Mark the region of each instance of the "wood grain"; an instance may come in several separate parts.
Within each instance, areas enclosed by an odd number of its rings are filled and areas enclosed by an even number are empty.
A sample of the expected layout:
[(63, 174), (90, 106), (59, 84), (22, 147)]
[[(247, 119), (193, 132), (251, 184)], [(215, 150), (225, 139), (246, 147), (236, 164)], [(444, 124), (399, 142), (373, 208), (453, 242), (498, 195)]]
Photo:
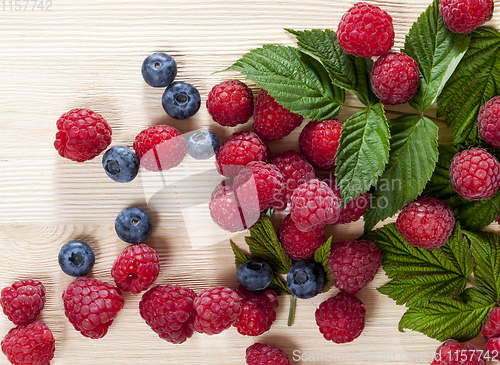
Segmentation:
[[(53, 330), (57, 343), (54, 365), (112, 364), (117, 365), (164, 363), (171, 364), (244, 364), (245, 348), (256, 341), (265, 341), (282, 347), (295, 364), (354, 364), (368, 361), (373, 364), (428, 364), (439, 343), (418, 333), (398, 333), (396, 324), (405, 310), (375, 290), (387, 280), (381, 270), (373, 282), (358, 295), (367, 308), (366, 330), (355, 342), (345, 345), (336, 345), (323, 339), (314, 322), (314, 311), (324, 299), (334, 294), (335, 290), (307, 301), (299, 301), (294, 327), (286, 327), (288, 298), (281, 298), (278, 318), (272, 330), (259, 338), (241, 337), (233, 328), (217, 336), (195, 335), (183, 345), (175, 346), (162, 340), (148, 328), (137, 312), (140, 295), (124, 294), (127, 302), (103, 340), (89, 340), (77, 333), (66, 320), (62, 309), (61, 292), (73, 280), (60, 271), (56, 260), (59, 247), (70, 238), (87, 240), (95, 250), (97, 260), (91, 276), (111, 282), (110, 269), (115, 257), (126, 246), (117, 238), (113, 227), (116, 214), (126, 206), (139, 205), (151, 211), (156, 226), (149, 242), (161, 256), (162, 271), (157, 284), (180, 283), (198, 291), (214, 285), (236, 286), (235, 272), (229, 239), (244, 247), (244, 234), (233, 235), (223, 232), (211, 222), (207, 208), (210, 192), (220, 180), (214, 169), (213, 159), (201, 162), (187, 157), (180, 166), (162, 175), (141, 172), (136, 180), (128, 184), (116, 184), (103, 173), (99, 158), (85, 163), (76, 163), (60, 158), (52, 145), (55, 133), (55, 122), (62, 113), (74, 107), (87, 107), (101, 113), (113, 127), (113, 144), (131, 145), (136, 134), (144, 128), (156, 124), (169, 124), (186, 133), (202, 127), (211, 129), (223, 140), (234, 131), (251, 128), (251, 123), (232, 129), (215, 126), (203, 105), (213, 84), (242, 75), (234, 73), (213, 73), (227, 67), (248, 51), (267, 43), (293, 45), (295, 41), (283, 29), (336, 28), (340, 17), (355, 2), (351, 0), (275, 0), (210, 0), (160, 1), (142, 0), (82, 1), (52, 0), (51, 11), (3, 9), (0, 2), (0, 200), (1, 288), (16, 280), (29, 277), (41, 280), (47, 287), (47, 303), (41, 317)], [(177, 79), (193, 83), (202, 95), (202, 107), (196, 117), (183, 121), (171, 120), (162, 110), (160, 101), (163, 90), (150, 88), (143, 81), (139, 69), (144, 58), (154, 51), (164, 51), (175, 57), (179, 68)], [(395, 51), (401, 48), (408, 29), (430, 2), (417, 0), (393, 1), (369, 1), (390, 12), (394, 20), (396, 34)], [(362, 222), (329, 229), (335, 242), (358, 237), (362, 231)], [(298, 130), (283, 140), (269, 144), (275, 153), (297, 147)], [(2, 314), (0, 318), (1, 337), (13, 326)], [(441, 122), (441, 141), (450, 141), (450, 133)], [(345, 121), (353, 111), (345, 107), (338, 118)], [(347, 105), (358, 105), (352, 95), (347, 96)], [(495, 18), (489, 24), (498, 28), (500, 21)], [(9, 363), (2, 354), (0, 365)], [(478, 338), (473, 342), (482, 347), (482, 339)], [(390, 110), (408, 111), (408, 106)]]

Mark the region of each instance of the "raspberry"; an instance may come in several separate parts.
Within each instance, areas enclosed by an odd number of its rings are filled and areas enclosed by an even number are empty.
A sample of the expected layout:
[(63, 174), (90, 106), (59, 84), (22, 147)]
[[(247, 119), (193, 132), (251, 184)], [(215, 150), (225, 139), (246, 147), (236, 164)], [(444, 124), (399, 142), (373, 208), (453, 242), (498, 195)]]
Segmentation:
[(61, 156), (77, 162), (82, 162), (93, 159), (106, 149), (111, 142), (112, 130), (104, 118), (99, 114), (89, 109), (73, 109), (61, 115), (56, 124), (58, 131), (55, 138), (54, 146), (58, 151)]
[(451, 235), (455, 224), (455, 218), (452, 210), (445, 201), (429, 197), (420, 197), (419, 199), (406, 205), (399, 214), (396, 221), (396, 228), (409, 245), (431, 250), (438, 248), (445, 244)]
[(36, 321), (26, 325), (21, 325), (10, 330), (4, 338), (1, 343), (2, 352), (6, 355), (11, 364), (18, 365), (49, 365), (51, 360), (54, 356), (55, 348), (55, 340), (49, 327), (44, 322)]
[(483, 326), (482, 325), (481, 333), (486, 340), (497, 337), (500, 337), (500, 307), (493, 307), (490, 312), (488, 318)]
[(166, 285), (164, 286), (156, 286), (147, 291), (143, 296), (139, 304), (140, 315), (159, 337), (167, 341), (175, 344), (179, 344), (184, 342), (193, 335), (194, 331), (193, 323), (196, 313), (193, 306), (196, 294), (192, 289), (178, 285)]
[(25, 279), (27, 280), (16, 281), (11, 286), (3, 288), (0, 294), (0, 303), (3, 309), (4, 314), (16, 325), (25, 325), (34, 321), (36, 317), (44, 307), (46, 290), (42, 283), (38, 281), (30, 279)]
[(290, 361), (288, 357), (283, 350), (275, 346), (261, 343), (255, 343), (246, 349), (246, 361), (247, 365), (291, 365)]
[(269, 153), (269, 150), (267, 146), (254, 132), (243, 131), (232, 134), (220, 147), (216, 155), (216, 165), (217, 169), (220, 174), (233, 179), (245, 165), (252, 161), (267, 161)]
[(148, 289), (158, 277), (160, 270), (159, 258), (154, 249), (144, 244), (138, 244), (126, 247), (119, 255), (114, 262), (111, 270), (111, 274), (118, 288), (122, 290), (137, 294), (144, 290)]
[(364, 305), (355, 295), (340, 291), (337, 295), (326, 300), (321, 303), (315, 314), (316, 323), (325, 339), (337, 343), (345, 343), (350, 342), (357, 338), (363, 330), (365, 325), (365, 310)]
[[(338, 220), (335, 224), (344, 224), (356, 221), (362, 217), (369, 207), (370, 203), (370, 195), (367, 191), (351, 201), (343, 207), (340, 211), (340, 215)], [(332, 190), (338, 197), (341, 200), (340, 190), (337, 185), (335, 176), (331, 173), (328, 177), (323, 180)]]
[(454, 156), (449, 169), (451, 181), (453, 187), (457, 193), (467, 200), (474, 201), (487, 199), (496, 194), (500, 187), (500, 163), (496, 158), (484, 149), (474, 147), (460, 152)]
[(364, 57), (369, 57), (382, 55), (390, 51), (394, 43), (394, 39), (395, 35), (391, 16), (387, 12), (382, 10), (378, 7), (362, 2), (358, 2), (343, 15), (339, 23), (336, 35), (338, 41), (341, 48), (348, 54)]
[(301, 115), (293, 113), (276, 102), (274, 98), (268, 94), (268, 92), (262, 89), (257, 96), (254, 113), (254, 120), (253, 129), (255, 132), (261, 139), (269, 141), (280, 139), (288, 135), (303, 122), (303, 118)]
[(70, 283), (63, 293), (62, 297), (64, 304), (65, 314), (69, 321), (83, 336), (95, 339), (103, 337), (107, 332), (114, 319), (123, 306), (124, 302), (123, 296), (119, 290), (111, 284), (92, 278), (79, 278), (77, 281)]
[(242, 309), (242, 300), (236, 292), (226, 287), (221, 286), (202, 290), (194, 301), (194, 307), (196, 314), (194, 324), (194, 328), (197, 332), (209, 335), (219, 334), (226, 329), (230, 328), (233, 323), (238, 319)]
[(332, 120), (318, 121), (312, 121), (307, 124), (299, 135), (299, 144), (301, 152), (311, 164), (317, 168), (324, 170), (329, 170), (335, 168), (335, 155), (339, 146), (339, 141), (341, 136), (342, 122), (336, 119), (330, 119)]
[(491, 19), (493, 15), (494, 5), (494, 0), (440, 0), (439, 6), (439, 10), (445, 25), (453, 32), (458, 33), (467, 34), (476, 28), (482, 25)]
[(481, 138), (493, 148), (500, 148), (500, 96), (495, 96), (480, 107), (477, 124)]
[(141, 166), (150, 171), (162, 171), (170, 169), (180, 164), (186, 154), (185, 143), (184, 139), (179, 131), (172, 127), (167, 125), (156, 125), (143, 130), (135, 138), (133, 146)]
[(253, 114), (253, 95), (251, 89), (244, 83), (238, 80), (224, 81), (214, 86), (209, 93), (206, 103), (208, 111), (214, 121), (223, 126), (233, 127), (237, 125), (246, 123)]
[(454, 340), (448, 340), (437, 348), (433, 361), (430, 365), (486, 365), (483, 356), (483, 351), (468, 342), (462, 347), (459, 343)]
[(283, 248), (290, 257), (295, 260), (304, 259), (309, 259), (315, 253), (316, 249), (324, 243), (325, 237), (325, 231), (323, 226), (320, 226), (310, 231), (306, 232), (299, 230), (291, 217), (289, 213), (283, 220), (279, 228), (279, 238)]
[(297, 228), (305, 232), (324, 226), (326, 224), (333, 224), (338, 220), (340, 212), (340, 200), (327, 185), (327, 184), (317, 179), (313, 179), (308, 182), (301, 185), (295, 189), (292, 195), (290, 208), (291, 216)]
[(488, 340), (485, 345), (485, 357), (490, 361), (500, 361), (500, 337), (496, 337)]
[(268, 289), (259, 293), (249, 291), (240, 286), (234, 290), (242, 299), (242, 311), (233, 325), (240, 334), (250, 336), (258, 336), (269, 330), (276, 317), (275, 309), (278, 308), (279, 304), (276, 293), (272, 290)]
[(390, 52), (379, 57), (374, 64), (370, 75), (371, 89), (381, 101), (384, 104), (391, 105), (407, 103), (416, 93), (419, 86), (419, 69), (416, 61), (404, 53), (398, 53)]
[(332, 249), (328, 264), (334, 281), (334, 285), (341, 290), (354, 294), (364, 288), (367, 284), (371, 282), (382, 264), (382, 255), (379, 249), (373, 242), (366, 240), (358, 240), (356, 241), (347, 241), (336, 244)]

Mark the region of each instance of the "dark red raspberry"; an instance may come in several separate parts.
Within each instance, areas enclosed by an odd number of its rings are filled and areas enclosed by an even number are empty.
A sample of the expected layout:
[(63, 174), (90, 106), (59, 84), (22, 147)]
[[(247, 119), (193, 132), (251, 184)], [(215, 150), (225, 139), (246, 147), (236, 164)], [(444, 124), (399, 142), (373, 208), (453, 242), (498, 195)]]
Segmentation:
[(419, 73), (418, 63), (405, 53), (398, 53), (390, 52), (379, 57), (374, 64), (370, 75), (371, 89), (381, 101), (384, 104), (391, 105), (407, 103), (416, 93), (419, 86)]
[(316, 323), (325, 339), (337, 343), (345, 343), (350, 342), (357, 338), (363, 331), (365, 324), (365, 309), (363, 304), (355, 295), (341, 291), (337, 295), (326, 300), (321, 303), (315, 314)]
[(291, 217), (289, 213), (283, 220), (279, 229), (279, 238), (283, 248), (291, 258), (295, 260), (312, 258), (317, 248), (323, 244), (325, 240), (325, 231), (323, 226), (320, 226), (310, 231), (306, 232), (299, 230)]
[[(357, 221), (361, 218), (370, 206), (370, 195), (367, 191), (351, 201), (343, 207), (340, 211), (340, 215), (338, 220), (335, 224), (344, 224)], [(337, 185), (335, 176), (331, 173), (328, 177), (323, 180), (332, 190), (338, 197), (341, 200), (340, 190)]]
[(49, 327), (44, 322), (36, 321), (29, 324), (16, 327), (11, 329), (4, 338), (1, 343), (2, 352), (6, 355), (11, 364), (18, 365), (49, 365), (51, 360), (54, 356), (55, 348), (55, 340)]
[(184, 342), (194, 334), (194, 327), (193, 325), (196, 314), (194, 310), (194, 301), (196, 297), (196, 293), (189, 288), (178, 285), (166, 285), (164, 286), (156, 286), (147, 291), (143, 296), (139, 304), (140, 315), (159, 337), (167, 341), (175, 344), (179, 344)]
[(331, 273), (334, 280), (334, 285), (341, 290), (354, 294), (364, 288), (367, 284), (371, 282), (381, 266), (382, 262), (382, 255), (379, 249), (373, 242), (366, 240), (359, 240), (355, 241), (347, 241), (335, 244), (332, 249), (330, 257), (328, 262)]
[(392, 17), (385, 11), (376, 6), (368, 4), (364, 2), (358, 2), (343, 15), (339, 23), (336, 35), (338, 41), (341, 48), (348, 54), (364, 57), (369, 57), (382, 55), (390, 51), (394, 43), (394, 39), (395, 35), (393, 26)]
[(261, 343), (255, 343), (246, 349), (246, 361), (247, 365), (291, 365), (290, 361), (288, 357), (283, 350), (275, 346)]
[(500, 361), (500, 337), (495, 337), (497, 338), (492, 338), (487, 341), (485, 345), (485, 358), (489, 361)]
[(207, 97), (206, 106), (209, 113), (214, 121), (223, 126), (227, 126), (232, 127), (237, 125), (246, 123), (252, 115), (254, 106), (253, 101), (253, 95), (251, 89), (244, 83), (238, 80), (228, 80), (215, 85), (211, 90)]
[(468, 200), (474, 201), (487, 199), (492, 197), (500, 188), (500, 164), (496, 157), (492, 155), (484, 149), (474, 147), (469, 149), (459, 152), (454, 156), (449, 169), (452, 186), (459, 195)]
[(276, 293), (271, 288), (258, 293), (249, 291), (240, 286), (234, 290), (242, 299), (242, 311), (233, 325), (240, 334), (250, 336), (258, 336), (269, 330), (276, 317), (275, 309), (278, 308), (279, 304)]
[(493, 307), (490, 312), (488, 318), (483, 326), (482, 325), (481, 333), (486, 340), (497, 337), (500, 337), (500, 307)]
[(137, 294), (144, 290), (148, 289), (158, 277), (160, 270), (160, 265), (159, 258), (154, 249), (145, 244), (129, 245), (121, 252), (114, 262), (111, 270), (111, 274), (118, 288), (122, 290)]
[(114, 285), (91, 278), (80, 277), (77, 281), (70, 283), (63, 293), (62, 297), (64, 304), (65, 314), (69, 321), (83, 336), (95, 339), (102, 338), (107, 332), (114, 319), (123, 306), (124, 300), (120, 291)]
[(269, 141), (280, 139), (288, 135), (303, 122), (303, 118), (301, 115), (293, 113), (276, 102), (275, 99), (262, 89), (259, 93), (257, 97), (254, 112), (254, 120), (253, 129), (255, 132), (261, 139)]
[(185, 143), (184, 139), (179, 131), (173, 127), (166, 125), (156, 125), (143, 130), (135, 138), (133, 147), (142, 167), (150, 171), (162, 171), (170, 169), (180, 164), (186, 154)]
[(431, 364), (432, 365), (485, 365), (483, 354), (483, 351), (470, 343), (466, 343), (463, 347), (455, 340), (448, 340), (437, 348), (436, 353)]
[(26, 279), (24, 280), (16, 281), (11, 286), (3, 288), (0, 294), (0, 301), (4, 314), (16, 325), (24, 325), (33, 322), (44, 306), (46, 290), (42, 283), (38, 281), (30, 279)]
[(112, 130), (104, 118), (99, 114), (91, 110), (79, 108), (81, 109), (73, 109), (63, 114), (58, 120), (56, 124), (58, 131), (55, 138), (54, 146), (58, 151), (61, 156), (77, 162), (82, 162), (93, 159), (106, 149), (111, 142)]
[(297, 228), (305, 232), (324, 226), (326, 224), (334, 224), (338, 220), (340, 213), (340, 199), (332, 191), (327, 184), (317, 179), (313, 179), (308, 182), (301, 185), (295, 189), (292, 195), (290, 208), (291, 216)]
[(194, 328), (197, 332), (209, 335), (218, 334), (231, 327), (234, 322), (238, 319), (242, 309), (242, 300), (236, 292), (226, 287), (217, 287), (206, 289), (199, 293), (194, 302), (194, 307), (196, 314), (194, 324)]
[(335, 118), (330, 120), (320, 121), (310, 121), (301, 132), (299, 136), (299, 144), (301, 152), (312, 165), (319, 169), (326, 170), (330, 170), (334, 168), (336, 159), (335, 158), (339, 145), (343, 123)]
[(466, 34), (490, 20), (493, 16), (494, 4), (494, 0), (440, 0), (439, 5), (439, 10), (445, 24), (452, 32)]
[(217, 169), (220, 174), (230, 178), (234, 178), (242, 168), (252, 161), (267, 161), (269, 154), (268, 146), (253, 132), (245, 131), (233, 133), (220, 147), (216, 155), (216, 165)]
[(421, 197), (416, 200), (406, 205), (399, 214), (396, 221), (396, 228), (409, 245), (431, 250), (438, 248), (445, 244), (451, 235), (455, 224), (455, 218), (452, 210), (445, 201), (430, 197)]
[(477, 124), (481, 138), (493, 148), (500, 148), (500, 96), (495, 96), (484, 104), (482, 106), (479, 111)]

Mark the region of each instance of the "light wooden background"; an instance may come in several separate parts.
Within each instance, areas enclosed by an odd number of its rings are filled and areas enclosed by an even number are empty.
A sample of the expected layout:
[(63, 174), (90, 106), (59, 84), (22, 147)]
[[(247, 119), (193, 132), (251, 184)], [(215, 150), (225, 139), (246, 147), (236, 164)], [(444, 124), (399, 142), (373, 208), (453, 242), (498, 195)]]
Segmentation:
[[(242, 76), (235, 73), (213, 73), (229, 66), (246, 52), (267, 43), (293, 45), (295, 41), (283, 29), (336, 28), (340, 17), (356, 1), (348, 0), (232, 0), (163, 0), (81, 1), (53, 0), (49, 11), (31, 10), (34, 0), (22, 11), (10, 10), (10, 3), (0, 2), (0, 137), (0, 288), (21, 278), (41, 279), (47, 289), (47, 302), (40, 318), (53, 330), (56, 340), (54, 365), (85, 364), (244, 364), (245, 348), (257, 341), (269, 342), (283, 348), (295, 364), (355, 364), (369, 361), (373, 364), (427, 364), (439, 343), (419, 333), (399, 333), (396, 324), (405, 310), (375, 290), (387, 280), (382, 271), (359, 296), (367, 308), (365, 332), (351, 344), (337, 345), (323, 339), (314, 322), (314, 310), (336, 290), (306, 301), (298, 301), (295, 323), (291, 328), (286, 326), (288, 299), (282, 298), (277, 320), (271, 331), (258, 338), (242, 337), (233, 328), (217, 336), (195, 335), (184, 344), (176, 346), (161, 340), (141, 319), (138, 312), (139, 295), (125, 294), (125, 306), (103, 340), (86, 339), (73, 329), (63, 314), (61, 292), (73, 280), (58, 269), (57, 256), (60, 246), (68, 240), (81, 239), (89, 242), (96, 252), (96, 263), (91, 276), (111, 283), (110, 269), (115, 257), (125, 246), (114, 233), (114, 219), (118, 212), (128, 206), (136, 205), (149, 209), (156, 224), (153, 234), (148, 242), (160, 254), (162, 271), (157, 284), (176, 283), (186, 285), (197, 291), (216, 285), (237, 286), (229, 241), (231, 237), (244, 248), (244, 233), (234, 236), (223, 232), (211, 223), (207, 207), (210, 192), (220, 179), (214, 170), (213, 159), (199, 163), (187, 156), (180, 166), (164, 174), (142, 173), (129, 185), (112, 182), (103, 172), (99, 158), (85, 163), (76, 163), (60, 158), (53, 146), (56, 119), (70, 108), (85, 107), (100, 112), (113, 127), (113, 144), (132, 145), (135, 135), (144, 128), (157, 124), (170, 124), (185, 133), (201, 128), (210, 128), (223, 140), (236, 129), (222, 128), (211, 121), (204, 105), (210, 87), (223, 80)], [(150, 88), (142, 80), (140, 69), (143, 58), (155, 51), (165, 51), (176, 59), (179, 69), (177, 79), (195, 84), (202, 96), (202, 106), (196, 117), (183, 121), (172, 120), (163, 112), (160, 101), (163, 90)], [(400, 49), (410, 25), (428, 5), (430, 0), (370, 1), (391, 13), (396, 33), (395, 50)], [(361, 222), (328, 229), (335, 241), (357, 238), (361, 233)], [(269, 144), (274, 153), (297, 147), (297, 131), (283, 140)], [(4, 336), (12, 325), (2, 313), (0, 317), (0, 336)], [(346, 107), (338, 117), (344, 121), (354, 111)], [(443, 127), (441, 141), (450, 141), (449, 132)], [(500, 20), (494, 18), (490, 25), (500, 28)], [(334, 361), (320, 360), (321, 356), (335, 356)], [(356, 101), (349, 95), (346, 104), (356, 105)], [(478, 337), (473, 342), (481, 347), (484, 341)], [(407, 105), (390, 110), (409, 111)], [(9, 362), (0, 354), (0, 365)], [(251, 123), (237, 129), (250, 129)]]

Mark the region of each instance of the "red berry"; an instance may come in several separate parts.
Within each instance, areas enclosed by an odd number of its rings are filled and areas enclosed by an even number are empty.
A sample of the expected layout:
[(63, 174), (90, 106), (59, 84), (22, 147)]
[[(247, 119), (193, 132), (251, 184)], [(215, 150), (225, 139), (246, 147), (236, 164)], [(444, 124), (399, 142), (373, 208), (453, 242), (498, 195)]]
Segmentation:
[(234, 290), (242, 299), (242, 311), (233, 325), (240, 334), (250, 336), (258, 336), (269, 330), (276, 317), (275, 309), (279, 306), (276, 293), (272, 289), (267, 289), (259, 293), (249, 291), (240, 286)]
[(137, 294), (144, 290), (148, 289), (158, 277), (160, 270), (159, 258), (154, 249), (145, 244), (129, 245), (121, 252), (114, 262), (111, 270), (111, 274), (118, 288), (122, 290)]
[(283, 350), (275, 346), (261, 343), (256, 343), (247, 348), (246, 353), (246, 361), (247, 365), (291, 365), (290, 361), (288, 357)]
[(364, 57), (369, 57), (382, 55), (390, 51), (394, 43), (394, 39), (395, 35), (391, 16), (386, 11), (382, 10), (378, 7), (362, 2), (358, 2), (343, 15), (339, 23), (336, 35), (338, 41), (341, 48), (348, 54)]
[(206, 106), (209, 113), (214, 121), (223, 126), (227, 126), (232, 127), (237, 125), (246, 123), (253, 114), (253, 95), (251, 89), (245, 84), (238, 80), (231, 80), (221, 82), (213, 87), (207, 97)]
[(196, 314), (194, 324), (194, 328), (197, 332), (212, 335), (220, 333), (226, 329), (230, 328), (237, 319), (242, 309), (242, 300), (236, 292), (226, 287), (217, 287), (206, 289), (199, 293), (194, 302), (194, 307)]
[(25, 325), (34, 321), (36, 317), (44, 307), (46, 290), (42, 283), (38, 281), (29, 279), (14, 282), (11, 286), (3, 288), (0, 294), (0, 301), (4, 314), (16, 325)]
[(194, 301), (196, 297), (196, 293), (189, 288), (178, 285), (166, 285), (164, 286), (156, 286), (147, 291), (143, 296), (139, 304), (140, 315), (159, 337), (167, 341), (175, 344), (179, 344), (184, 342), (194, 334), (194, 327), (193, 325), (196, 314), (194, 310)]
[[(370, 195), (367, 191), (351, 201), (343, 207), (340, 211), (340, 215), (338, 220), (335, 224), (344, 224), (357, 221), (361, 218), (370, 206)], [(338, 197), (341, 200), (340, 190), (337, 185), (335, 176), (331, 173), (328, 177), (323, 180), (332, 190)]]
[(11, 364), (18, 365), (49, 365), (51, 360), (54, 356), (55, 348), (55, 340), (49, 327), (44, 322), (36, 321), (26, 325), (21, 325), (10, 330), (4, 338), (1, 343), (2, 352), (6, 355)]
[(123, 296), (119, 290), (111, 284), (92, 278), (87, 278), (83, 277), (69, 284), (62, 294), (62, 298), (64, 303), (65, 314), (69, 321), (83, 336), (95, 339), (102, 338), (107, 332), (114, 319), (123, 306), (124, 302)]
[(452, 32), (466, 34), (490, 20), (493, 16), (494, 4), (494, 0), (440, 0), (439, 6), (439, 10), (445, 24)]
[(495, 96), (484, 104), (482, 106), (479, 111), (477, 124), (481, 138), (493, 148), (500, 148), (500, 96)]
[(490, 198), (500, 189), (500, 164), (496, 157), (495, 157), (485, 150), (481, 148), (472, 147), (472, 148), (459, 152), (455, 155), (449, 168), (451, 183), (456, 192), (464, 198), (473, 201), (482, 200)]
[(323, 244), (325, 240), (325, 231), (323, 226), (320, 226), (310, 231), (306, 232), (299, 230), (291, 217), (289, 213), (283, 220), (279, 229), (279, 238), (283, 248), (290, 257), (295, 260), (312, 258), (317, 248)]
[(483, 326), (482, 325), (481, 333), (486, 340), (497, 337), (500, 337), (500, 307), (493, 307), (490, 312), (488, 318)]
[(500, 337), (495, 337), (497, 338), (492, 338), (487, 341), (485, 345), (485, 358), (486, 358), (490, 361), (500, 361)]
[(255, 132), (261, 139), (269, 141), (280, 139), (288, 135), (303, 122), (303, 118), (301, 115), (293, 113), (276, 102), (275, 99), (262, 89), (257, 96), (254, 113), (254, 120), (253, 129)]
[(320, 331), (323, 335), (325, 339), (337, 343), (345, 343), (350, 342), (357, 338), (363, 331), (365, 324), (365, 309), (363, 304), (355, 295), (340, 291), (337, 295), (322, 302), (315, 313), (315, 319)]
[(454, 215), (452, 210), (445, 201), (430, 197), (420, 197), (417, 200), (406, 205), (399, 214), (396, 221), (396, 228), (409, 245), (431, 250), (438, 248), (445, 244), (451, 236), (455, 223)]
[(335, 158), (339, 145), (343, 123), (335, 118), (330, 120), (320, 121), (310, 121), (301, 132), (299, 136), (299, 144), (301, 152), (312, 165), (319, 169), (326, 170), (334, 169), (336, 160)]
[(166, 125), (156, 125), (143, 130), (135, 138), (133, 147), (141, 166), (150, 171), (164, 171), (172, 168), (180, 164), (186, 154), (185, 142), (180, 132), (173, 127)]
[(77, 162), (82, 162), (93, 159), (106, 149), (111, 142), (112, 130), (104, 118), (99, 114), (89, 109), (73, 109), (61, 115), (56, 124), (58, 131), (55, 138), (54, 146), (58, 151), (61, 156)]
[(267, 146), (254, 132), (244, 131), (232, 134), (220, 147), (216, 155), (216, 165), (217, 169), (220, 174), (233, 179), (239, 172), (242, 169), (251, 161), (267, 161), (269, 154), (269, 150)]
[(381, 102), (388, 105), (402, 104), (408, 102), (416, 93), (419, 86), (419, 69), (416, 61), (404, 53), (398, 53), (390, 52), (379, 57), (374, 64), (370, 76), (371, 88), (378, 98), (380, 98)]
[(463, 347), (455, 340), (448, 340), (441, 344), (437, 349), (431, 365), (486, 365), (483, 356), (483, 351), (470, 343), (466, 343)]

